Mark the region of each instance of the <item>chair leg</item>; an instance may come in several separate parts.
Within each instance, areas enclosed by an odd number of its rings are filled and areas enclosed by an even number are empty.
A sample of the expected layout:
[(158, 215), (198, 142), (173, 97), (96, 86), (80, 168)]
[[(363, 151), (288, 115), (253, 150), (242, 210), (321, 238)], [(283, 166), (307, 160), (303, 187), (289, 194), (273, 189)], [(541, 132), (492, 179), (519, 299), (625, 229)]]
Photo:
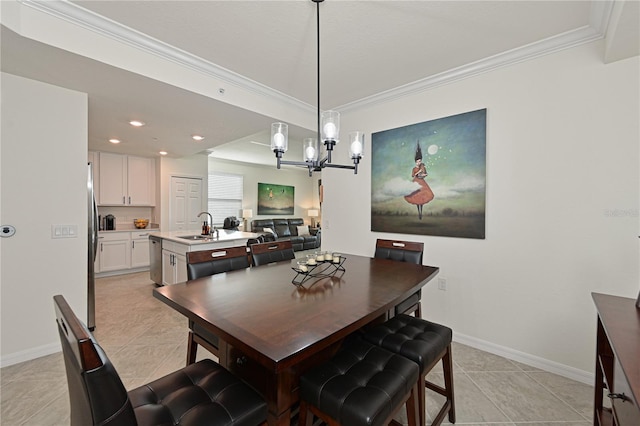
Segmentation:
[(420, 426), (426, 426), (426, 401), (425, 403), (426, 395), (426, 389), (425, 382), (426, 376), (420, 376), (418, 383), (419, 383), (418, 388), (417, 394), (418, 402), (418, 406), (419, 422)]
[(444, 387), (438, 385), (427, 381), (425, 375), (425, 387), (443, 396), (447, 399), (434, 419), (432, 426), (437, 426), (441, 424), (446, 414), (448, 414), (449, 420), (451, 423), (455, 423), (455, 408), (454, 399), (453, 376), (451, 345), (450, 343), (445, 350), (441, 358), (443, 367), (444, 377)]
[[(422, 379), (420, 378), (413, 387), (410, 394), (409, 398), (406, 402), (406, 411), (408, 423), (408, 426), (417, 426), (418, 422), (422, 422), (425, 416), (424, 417), (424, 413), (421, 417), (418, 411), (421, 404), (419, 402), (420, 389), (422, 389), (422, 393), (424, 394), (424, 386), (422, 386)], [(422, 423), (419, 424), (423, 425)]]
[(308, 406), (306, 402), (302, 400), (301, 400), (299, 405), (298, 424), (300, 426), (309, 426), (312, 424), (311, 423), (308, 418)]
[(450, 407), (448, 415), (450, 423), (455, 423), (456, 418), (455, 413), (454, 390), (453, 378), (452, 357), (451, 344), (449, 344), (447, 348), (446, 352), (443, 358), (443, 366), (446, 395), (447, 400), (450, 401)]
[(187, 360), (186, 364), (187, 366), (191, 364), (195, 363), (198, 345), (195, 341), (193, 332), (189, 331), (188, 339), (187, 354)]

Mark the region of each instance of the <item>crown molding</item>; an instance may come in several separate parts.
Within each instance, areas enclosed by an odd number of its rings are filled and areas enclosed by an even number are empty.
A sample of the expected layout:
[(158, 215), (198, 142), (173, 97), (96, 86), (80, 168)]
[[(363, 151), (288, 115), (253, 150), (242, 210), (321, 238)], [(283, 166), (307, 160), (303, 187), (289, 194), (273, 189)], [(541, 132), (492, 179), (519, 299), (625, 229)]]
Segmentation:
[(589, 25), (505, 52), (468, 64), (383, 92), (334, 108), (341, 111), (351, 111), (391, 101), (478, 75), (515, 64), (598, 40), (603, 39), (605, 36), (615, 0), (608, 0), (602, 1), (592, 0), (589, 21)]
[(368, 107), (432, 89), (504, 67), (526, 61), (603, 38), (603, 34), (595, 30), (590, 25), (582, 28), (527, 45), (489, 57), (401, 86), (334, 108), (343, 112)]
[(304, 111), (315, 112), (315, 107), (288, 95), (222, 67), (195, 55), (128, 27), (110, 19), (68, 1), (16, 0), (21, 4), (49, 15), (55, 18), (60, 19), (119, 42), (187, 68), (269, 99), (274, 99)]
[[(267, 98), (274, 99), (304, 111), (315, 113), (315, 107), (290, 96), (175, 47), (67, 1), (17, 0), (21, 4), (66, 21), (190, 69)], [(604, 38), (615, 0), (600, 1), (596, 0), (591, 2), (590, 25), (536, 42), (440, 73), (432, 76), (336, 107), (340, 111), (351, 111), (411, 95), (498, 69)]]

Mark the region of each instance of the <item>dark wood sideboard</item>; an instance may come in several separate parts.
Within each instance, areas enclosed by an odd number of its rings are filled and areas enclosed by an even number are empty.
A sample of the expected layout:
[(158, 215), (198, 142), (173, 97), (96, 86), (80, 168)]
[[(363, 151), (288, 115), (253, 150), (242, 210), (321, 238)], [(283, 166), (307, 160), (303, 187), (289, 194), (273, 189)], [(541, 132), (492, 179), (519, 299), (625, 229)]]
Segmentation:
[[(591, 293), (597, 310), (597, 334), (595, 380), (594, 417), (594, 426), (640, 426), (640, 407), (639, 403), (640, 395), (640, 309), (636, 307), (636, 300), (632, 299), (596, 293)], [(604, 398), (610, 398), (611, 404), (603, 405)]]

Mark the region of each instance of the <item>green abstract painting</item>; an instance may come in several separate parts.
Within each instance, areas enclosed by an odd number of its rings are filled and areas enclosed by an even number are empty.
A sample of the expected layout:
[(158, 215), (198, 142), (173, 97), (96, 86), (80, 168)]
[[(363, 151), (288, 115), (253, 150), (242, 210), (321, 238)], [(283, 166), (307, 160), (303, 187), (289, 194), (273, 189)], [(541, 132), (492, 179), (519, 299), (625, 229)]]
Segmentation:
[(294, 199), (295, 187), (291, 186), (262, 183), (258, 183), (258, 215), (294, 215)]

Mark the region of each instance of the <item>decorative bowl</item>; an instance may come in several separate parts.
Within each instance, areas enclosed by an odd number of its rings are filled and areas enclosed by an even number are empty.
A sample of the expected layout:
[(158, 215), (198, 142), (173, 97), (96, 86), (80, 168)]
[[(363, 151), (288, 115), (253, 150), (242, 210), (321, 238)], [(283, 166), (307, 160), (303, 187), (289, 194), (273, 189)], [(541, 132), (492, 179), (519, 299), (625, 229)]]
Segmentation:
[(135, 227), (139, 229), (143, 229), (147, 227), (149, 223), (149, 219), (134, 219), (134, 223)]

